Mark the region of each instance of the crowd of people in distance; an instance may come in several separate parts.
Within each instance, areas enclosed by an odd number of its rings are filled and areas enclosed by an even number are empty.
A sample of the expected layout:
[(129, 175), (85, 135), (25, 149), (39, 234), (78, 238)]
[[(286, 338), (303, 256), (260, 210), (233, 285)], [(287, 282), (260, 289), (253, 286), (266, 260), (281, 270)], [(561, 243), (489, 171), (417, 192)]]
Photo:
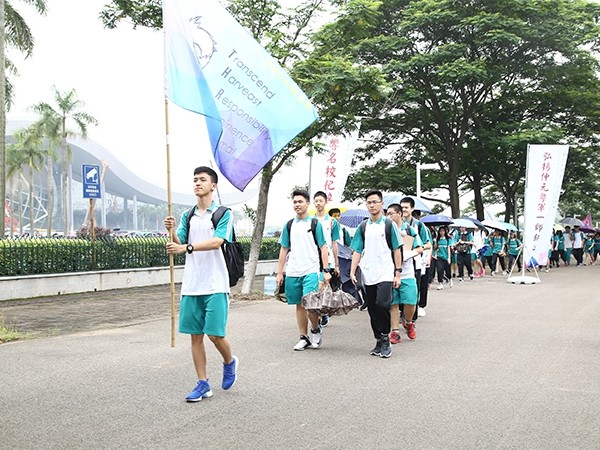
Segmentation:
[(571, 265), (573, 256), (577, 267), (584, 265), (595, 265), (598, 260), (600, 252), (600, 232), (592, 232), (585, 233), (581, 230), (579, 225), (575, 225), (572, 230), (570, 226), (565, 226), (565, 230), (553, 230), (552, 243), (551, 249), (549, 255), (549, 267), (559, 268), (561, 260), (565, 267)]

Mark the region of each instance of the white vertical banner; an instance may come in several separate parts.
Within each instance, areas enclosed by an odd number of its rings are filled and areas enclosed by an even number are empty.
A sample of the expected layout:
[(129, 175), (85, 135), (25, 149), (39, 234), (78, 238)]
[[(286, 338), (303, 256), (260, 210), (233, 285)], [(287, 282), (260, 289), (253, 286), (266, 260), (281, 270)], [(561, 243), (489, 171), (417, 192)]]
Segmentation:
[(545, 266), (548, 262), (548, 253), (551, 247), (552, 232), (556, 215), (565, 168), (568, 155), (568, 145), (528, 145), (526, 178), (524, 220), (524, 263), (529, 266), (536, 265)]
[(326, 193), (328, 201), (341, 202), (342, 196), (350, 171), (353, 155), (358, 139), (359, 129), (346, 136), (331, 135), (326, 137), (323, 142), (325, 150), (323, 153), (314, 155), (312, 161), (311, 180), (310, 184), (311, 188), (311, 199), (316, 191), (322, 191)]

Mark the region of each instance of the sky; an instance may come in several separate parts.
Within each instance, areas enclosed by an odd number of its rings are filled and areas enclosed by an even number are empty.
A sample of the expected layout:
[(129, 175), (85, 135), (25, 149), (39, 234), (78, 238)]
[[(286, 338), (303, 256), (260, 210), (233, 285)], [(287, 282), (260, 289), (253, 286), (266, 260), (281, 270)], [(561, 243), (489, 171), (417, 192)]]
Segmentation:
[[(36, 116), (30, 110), (31, 106), (41, 101), (52, 102), (52, 85), (56, 86), (62, 93), (74, 88), (79, 98), (85, 103), (84, 110), (98, 119), (98, 126), (89, 128), (88, 137), (108, 150), (140, 177), (167, 189), (164, 89), (163, 46), (162, 32), (139, 28), (135, 30), (127, 24), (122, 24), (115, 30), (104, 29), (98, 15), (108, 0), (47, 0), (48, 14), (44, 17), (39, 15), (27, 4), (16, 1), (13, 5), (23, 15), (35, 38), (34, 54), (28, 59), (13, 51), (9, 51), (9, 56), (19, 71), (18, 77), (10, 76), (14, 86), (14, 103), (7, 116), (8, 120), (34, 120)], [(195, 166), (208, 164), (211, 157), (201, 116), (169, 104), (169, 143), (171, 158), (171, 189), (175, 192), (192, 192), (192, 170)], [(299, 162), (275, 175), (270, 191), (267, 225), (282, 225), (293, 213), (288, 193), (294, 185), (308, 184), (308, 165), (304, 157)], [(223, 193), (236, 189), (220, 179), (219, 187)], [(257, 192), (258, 176), (245, 191)], [(248, 206), (256, 207), (257, 195), (249, 195)]]

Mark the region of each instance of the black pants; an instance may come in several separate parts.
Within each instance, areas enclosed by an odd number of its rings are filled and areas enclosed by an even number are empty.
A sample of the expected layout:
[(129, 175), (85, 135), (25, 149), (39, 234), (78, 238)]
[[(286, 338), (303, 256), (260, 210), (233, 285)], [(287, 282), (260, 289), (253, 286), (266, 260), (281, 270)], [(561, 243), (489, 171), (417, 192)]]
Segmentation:
[(457, 255), (458, 271), (458, 275), (460, 278), (464, 278), (464, 268), (466, 267), (469, 276), (472, 276), (473, 272), (471, 262), (471, 253), (467, 252), (458, 252)]
[(577, 265), (579, 265), (583, 264), (583, 248), (573, 248), (572, 251), (572, 253), (575, 259), (576, 259)]
[(516, 260), (519, 272), (520, 271), (522, 270), (522, 266), (520, 258), (517, 258), (517, 255), (509, 254), (508, 256), (509, 260), (509, 264), (508, 265), (510, 270), (513, 266), (515, 261)]
[(384, 335), (390, 334), (390, 310), (392, 298), (392, 282), (382, 282), (375, 285), (366, 285), (365, 300), (367, 304), (370, 321), (374, 336), (378, 341)]
[(500, 261), (500, 265), (503, 271), (507, 270), (506, 269), (505, 262), (505, 258), (501, 256), (500, 257), (498, 253), (493, 253), (492, 258), (492, 271), (496, 271), (497, 269), (497, 261)]
[(485, 272), (486, 262), (488, 266), (489, 266), (491, 270), (494, 270), (492, 264), (492, 256), (490, 255), (488, 256), (484, 256), (481, 258), (482, 266)]
[(424, 309), (427, 305), (428, 295), (428, 289), (430, 281), (430, 272), (432, 268), (430, 267), (425, 269), (425, 273), (422, 274), (421, 277), (419, 289), (419, 297), (418, 306)]
[(450, 265), (448, 261), (444, 259), (438, 258), (436, 261), (436, 269), (437, 271), (438, 281), (441, 285), (445, 280), (450, 280), (451, 275), (450, 270)]

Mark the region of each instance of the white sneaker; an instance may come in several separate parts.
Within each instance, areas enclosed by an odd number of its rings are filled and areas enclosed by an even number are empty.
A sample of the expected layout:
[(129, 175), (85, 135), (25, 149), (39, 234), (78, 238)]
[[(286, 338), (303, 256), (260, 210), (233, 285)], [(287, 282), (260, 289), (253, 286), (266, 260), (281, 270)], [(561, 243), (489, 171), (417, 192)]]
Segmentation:
[(422, 317), (426, 316), (426, 310), (424, 308), (420, 307), (418, 307), (418, 309), (417, 313), (418, 317)]
[(300, 339), (296, 345), (294, 346), (294, 350), (297, 351), (302, 351), (311, 346), (311, 343), (307, 336), (301, 335)]
[(451, 278), (449, 281), (449, 286), (450, 288), (453, 287), (453, 281)]
[(443, 290), (443, 285), (441, 282), (437, 288), (437, 290)]
[(507, 271), (503, 271), (502, 274), (504, 276), (506, 276), (507, 275)]
[(494, 271), (492, 271), (491, 274), (491, 276), (495, 276), (496, 272)]
[(322, 336), (320, 328), (317, 328), (317, 330), (311, 330), (311, 339), (312, 345), (310, 346), (314, 349), (315, 349), (320, 347), (322, 342)]

